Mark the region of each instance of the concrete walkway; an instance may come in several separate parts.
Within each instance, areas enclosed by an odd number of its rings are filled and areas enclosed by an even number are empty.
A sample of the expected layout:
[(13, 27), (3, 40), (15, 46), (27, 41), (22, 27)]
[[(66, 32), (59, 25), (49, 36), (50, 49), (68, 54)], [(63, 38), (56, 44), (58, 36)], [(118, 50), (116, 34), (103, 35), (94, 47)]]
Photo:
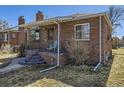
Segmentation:
[(23, 60), (23, 58), (16, 58), (14, 59), (13, 59), (11, 63), (7, 66), (3, 68), (0, 69), (0, 74), (9, 73), (7, 72), (13, 71), (19, 68), (24, 67), (24, 65), (21, 65), (17, 63), (21, 60)]

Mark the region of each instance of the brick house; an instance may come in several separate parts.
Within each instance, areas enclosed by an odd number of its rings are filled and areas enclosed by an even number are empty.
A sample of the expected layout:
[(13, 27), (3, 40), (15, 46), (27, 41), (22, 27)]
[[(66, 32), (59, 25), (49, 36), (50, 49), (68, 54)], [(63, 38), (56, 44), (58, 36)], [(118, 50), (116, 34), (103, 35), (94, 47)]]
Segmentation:
[[(18, 50), (21, 44), (26, 43), (26, 33), (25, 33), (23, 28), (20, 28), (17, 26), (3, 30), (0, 31), (0, 49), (3, 45), (4, 48), (8, 43), (11, 47), (12, 48), (17, 48), (17, 50)], [(23, 16), (20, 16), (18, 20), (19, 20), (18, 23), (18, 25), (25, 24), (25, 20), (24, 20)]]
[(7, 45), (5, 44), (10, 44), (12, 46), (10, 47), (15, 47), (19, 45), (18, 40), (19, 33), (18, 30), (10, 29), (12, 30), (8, 30), (0, 31), (0, 48), (3, 46)]
[[(55, 49), (57, 46), (57, 40), (60, 40), (59, 41), (60, 47), (60, 51), (65, 51), (61, 53), (60, 54), (60, 64), (64, 64), (68, 61), (65, 61), (66, 55), (67, 54), (72, 53), (72, 49), (80, 49), (80, 51), (84, 51), (85, 50), (88, 57), (89, 57), (87, 61), (88, 64), (96, 64), (100, 62), (104, 62), (108, 60), (108, 58), (111, 54), (112, 45), (111, 44), (111, 24), (108, 15), (105, 13), (87, 14), (88, 15), (82, 14), (76, 14), (68, 16), (63, 16), (46, 19), (45, 19), (43, 14), (41, 13), (43, 12), (38, 11), (36, 15), (36, 21), (34, 22), (29, 23), (25, 23), (25, 21), (24, 17), (20, 17), (19, 20), (19, 31), (23, 34), (20, 34), (21, 41), (20, 45), (22, 43), (24, 43), (29, 46), (30, 49), (39, 49), (39, 54), (50, 64), (56, 64), (56, 58), (57, 54), (56, 52), (54, 53), (47, 50), (55, 50)], [(58, 35), (60, 36), (59, 39), (58, 39)]]

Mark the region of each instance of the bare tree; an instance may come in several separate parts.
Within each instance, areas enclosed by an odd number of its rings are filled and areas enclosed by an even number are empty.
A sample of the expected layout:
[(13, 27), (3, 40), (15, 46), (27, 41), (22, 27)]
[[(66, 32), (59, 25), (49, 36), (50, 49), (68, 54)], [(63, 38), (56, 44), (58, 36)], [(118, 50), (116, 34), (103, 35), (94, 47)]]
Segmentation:
[(120, 7), (114, 6), (110, 6), (109, 9), (109, 16), (112, 26), (112, 33), (113, 35), (116, 31), (117, 26), (118, 27), (122, 28), (121, 21), (124, 20), (124, 9)]
[(0, 20), (0, 30), (4, 30), (8, 28), (9, 28), (9, 26), (8, 22), (4, 20)]

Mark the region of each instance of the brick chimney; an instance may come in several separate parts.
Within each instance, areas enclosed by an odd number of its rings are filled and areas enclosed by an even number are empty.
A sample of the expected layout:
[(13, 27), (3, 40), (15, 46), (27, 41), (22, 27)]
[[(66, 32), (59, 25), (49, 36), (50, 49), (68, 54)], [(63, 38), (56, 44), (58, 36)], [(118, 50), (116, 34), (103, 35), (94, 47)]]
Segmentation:
[(25, 20), (24, 16), (20, 16), (18, 19), (18, 25), (20, 25), (25, 24)]
[[(24, 44), (26, 44), (26, 34), (24, 30), (24, 27), (20, 27), (19, 26), (18, 31), (21, 31), (19, 32), (18, 41), (19, 45)], [(20, 25), (25, 24), (25, 20), (24, 16), (20, 16), (18, 19), (18, 25)]]
[(44, 20), (44, 16), (41, 11), (38, 11), (36, 14), (36, 21), (40, 21)]

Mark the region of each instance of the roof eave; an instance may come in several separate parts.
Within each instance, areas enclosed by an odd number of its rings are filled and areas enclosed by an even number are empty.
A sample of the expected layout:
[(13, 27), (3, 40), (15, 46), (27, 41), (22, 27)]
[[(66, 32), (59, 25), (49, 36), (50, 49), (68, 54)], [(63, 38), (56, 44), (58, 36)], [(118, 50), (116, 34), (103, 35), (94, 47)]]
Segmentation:
[[(111, 29), (112, 29), (112, 26), (108, 16), (105, 12), (103, 13), (91, 14), (83, 16), (82, 16), (75, 18), (75, 17), (71, 19), (67, 19), (63, 20), (59, 19), (60, 22), (66, 22), (78, 20), (83, 19), (95, 17), (102, 16), (104, 16), (107, 22)], [(24, 24), (23, 24), (18, 27), (24, 27), (28, 28), (29, 26), (29, 28), (33, 26), (47, 25), (51, 24), (55, 24), (56, 23), (56, 19), (52, 19), (54, 20), (47, 20), (35, 22)]]

